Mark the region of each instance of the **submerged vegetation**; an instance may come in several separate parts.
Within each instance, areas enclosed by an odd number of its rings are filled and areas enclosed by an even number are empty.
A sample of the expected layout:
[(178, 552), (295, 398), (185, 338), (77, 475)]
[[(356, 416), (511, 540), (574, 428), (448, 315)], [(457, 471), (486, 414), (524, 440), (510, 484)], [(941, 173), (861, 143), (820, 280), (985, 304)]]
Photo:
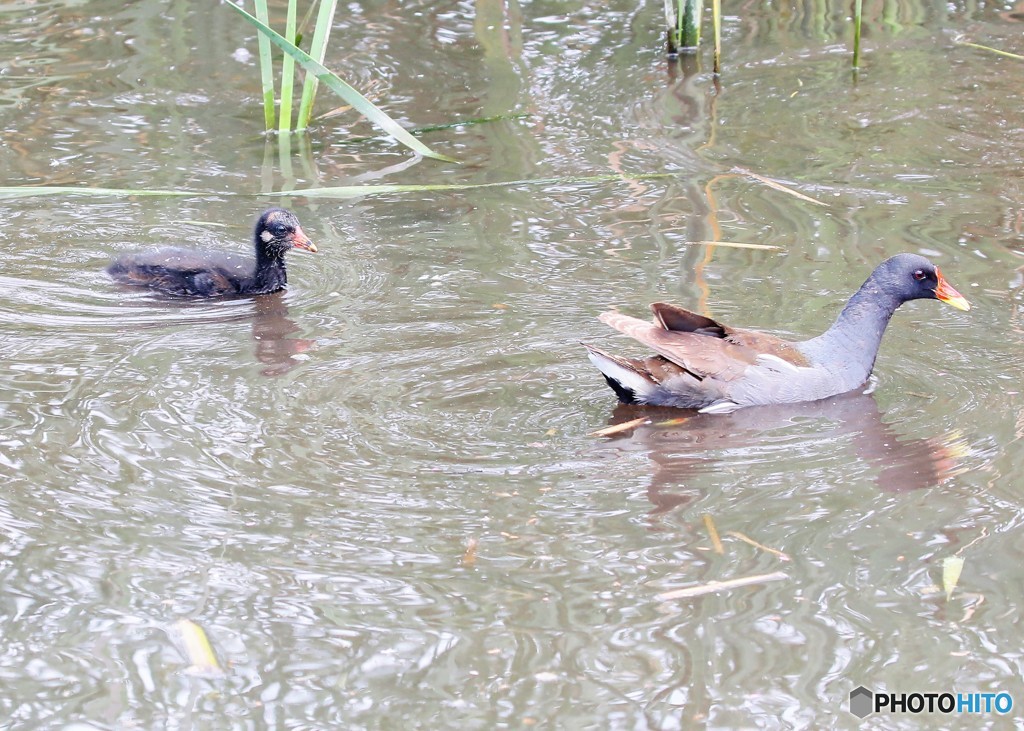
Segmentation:
[[(701, 36), (702, 0), (663, 0), (667, 26), (666, 45), (669, 56), (695, 53), (698, 49)], [(717, 75), (720, 71), (721, 45), (721, 0), (712, 0), (712, 18), (714, 45), (714, 71)]]
[(692, 51), (699, 46), (701, 34), (702, 0), (664, 0), (667, 26), (667, 48), (669, 54), (677, 54), (681, 52)]
[[(279, 133), (286, 134), (307, 129), (318, 84), (323, 83), (368, 120), (399, 142), (420, 155), (448, 162), (456, 162), (452, 158), (436, 152), (421, 142), (354, 88), (324, 66), (322, 62), (325, 55), (337, 0), (321, 0), (310, 55), (298, 47), (297, 0), (289, 0), (287, 14), (285, 37), (275, 31), (268, 25), (266, 0), (257, 0), (257, 17), (230, 1), (226, 3), (260, 32), (259, 53), (263, 91), (264, 118), (268, 131), (275, 127), (272, 44), (282, 51), (280, 107), (276, 126)], [(296, 125), (292, 128), (292, 115), (296, 62), (306, 71), (306, 75)]]
[[(700, 43), (703, 0), (663, 0), (666, 22), (666, 49), (670, 57), (697, 53)], [(714, 44), (714, 73), (719, 75), (721, 62), (721, 0), (712, 0), (712, 20)], [(860, 66), (860, 51), (862, 8), (862, 0), (855, 0), (854, 15), (854, 37), (852, 65), (855, 70)]]

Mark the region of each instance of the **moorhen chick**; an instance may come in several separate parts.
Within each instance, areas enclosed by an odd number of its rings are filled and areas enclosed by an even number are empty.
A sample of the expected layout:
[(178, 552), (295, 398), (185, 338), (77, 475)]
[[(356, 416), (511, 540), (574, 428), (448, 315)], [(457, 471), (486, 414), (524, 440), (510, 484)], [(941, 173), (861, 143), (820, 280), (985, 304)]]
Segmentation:
[(200, 297), (266, 294), (283, 289), (288, 284), (284, 256), (292, 247), (316, 253), (317, 248), (305, 234), (293, 213), (281, 208), (270, 208), (258, 219), (254, 234), (255, 260), (220, 252), (209, 252), (190, 249), (170, 248), (121, 255), (108, 266), (107, 271), (115, 280), (128, 284), (145, 286), (173, 295)]
[(768, 334), (724, 326), (711, 319), (670, 304), (653, 303), (654, 324), (615, 312), (603, 313), (598, 319), (656, 351), (657, 355), (640, 360), (613, 355), (585, 343), (590, 358), (622, 402), (696, 409), (706, 413), (725, 413), (747, 406), (814, 401), (860, 388), (870, 377), (884, 331), (893, 313), (902, 303), (915, 299), (937, 299), (965, 311), (971, 306), (943, 277), (938, 268), (922, 256), (902, 253), (881, 263), (849, 301), (833, 325), (822, 335), (805, 341), (789, 342)]

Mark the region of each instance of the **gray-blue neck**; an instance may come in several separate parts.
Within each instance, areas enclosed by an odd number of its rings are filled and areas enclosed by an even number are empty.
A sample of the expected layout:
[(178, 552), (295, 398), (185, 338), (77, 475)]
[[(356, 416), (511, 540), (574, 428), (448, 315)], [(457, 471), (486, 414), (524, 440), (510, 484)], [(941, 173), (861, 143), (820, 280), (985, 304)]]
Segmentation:
[(904, 301), (879, 287), (873, 275), (851, 298), (834, 323), (824, 334), (800, 344), (800, 349), (814, 362), (824, 364), (855, 387), (867, 379), (872, 369), (886, 328), (893, 314)]

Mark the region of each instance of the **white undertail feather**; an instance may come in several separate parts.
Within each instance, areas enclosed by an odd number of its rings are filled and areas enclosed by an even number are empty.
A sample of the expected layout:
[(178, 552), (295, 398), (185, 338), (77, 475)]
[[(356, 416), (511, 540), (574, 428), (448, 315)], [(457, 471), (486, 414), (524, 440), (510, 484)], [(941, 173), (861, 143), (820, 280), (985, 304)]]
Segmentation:
[(643, 403), (653, 396), (657, 388), (657, 384), (633, 370), (624, 366), (608, 357), (592, 350), (588, 350), (588, 356), (590, 360), (605, 376), (618, 382), (625, 388), (631, 390), (635, 395), (636, 400)]
[(730, 413), (740, 408), (740, 406), (734, 402), (727, 400), (721, 400), (703, 408), (699, 409), (699, 413), (714, 414), (725, 414)]

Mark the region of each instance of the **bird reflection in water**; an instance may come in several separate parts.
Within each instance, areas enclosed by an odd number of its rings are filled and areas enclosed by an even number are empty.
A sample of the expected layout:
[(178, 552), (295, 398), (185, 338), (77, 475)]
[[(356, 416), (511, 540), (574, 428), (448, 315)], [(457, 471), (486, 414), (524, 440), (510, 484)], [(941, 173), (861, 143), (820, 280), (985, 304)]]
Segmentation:
[(962, 471), (957, 465), (966, 450), (961, 437), (954, 436), (917, 438), (901, 438), (891, 426), (885, 423), (873, 397), (856, 393), (803, 404), (752, 407), (724, 415), (700, 414), (690, 410), (618, 405), (609, 420), (609, 425), (622, 424), (641, 418), (648, 420), (636, 428), (610, 436), (603, 449), (646, 451), (655, 468), (648, 490), (648, 498), (653, 506), (652, 515), (664, 513), (687, 505), (700, 497), (703, 491), (692, 486), (695, 476), (725, 466), (726, 455), (735, 456), (738, 450), (750, 451), (766, 447), (773, 437), (791, 447), (799, 424), (813, 424), (813, 432), (805, 440), (811, 449), (845, 450), (875, 467), (874, 480), (881, 491), (902, 492), (935, 486)]
[(285, 291), (279, 291), (258, 297), (253, 300), (255, 309), (252, 322), (252, 333), (255, 344), (255, 353), (257, 360), (267, 366), (260, 371), (263, 376), (272, 377), (284, 374), (299, 364), (304, 359), (294, 357), (312, 348), (316, 341), (311, 339), (291, 338), (287, 336), (298, 331), (300, 327), (288, 317), (288, 307), (285, 301)]

